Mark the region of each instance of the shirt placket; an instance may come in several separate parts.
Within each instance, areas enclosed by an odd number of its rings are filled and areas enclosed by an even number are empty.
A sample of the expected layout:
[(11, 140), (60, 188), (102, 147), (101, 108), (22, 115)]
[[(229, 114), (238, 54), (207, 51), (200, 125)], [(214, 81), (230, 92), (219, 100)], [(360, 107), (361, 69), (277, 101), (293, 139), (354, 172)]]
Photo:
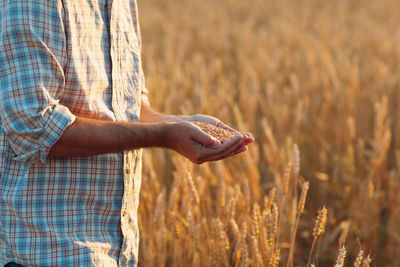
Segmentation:
[(123, 120), (123, 115), (120, 108), (119, 103), (121, 98), (121, 94), (120, 59), (121, 59), (120, 55), (121, 51), (120, 42), (120, 31), (119, 26), (117, 22), (118, 14), (118, 1), (113, 1), (111, 0), (109, 5), (110, 5), (110, 38), (110, 53), (112, 65), (111, 70), (112, 68), (112, 107), (116, 120), (119, 121)]
[[(124, 121), (125, 117), (121, 108), (121, 101), (123, 101), (123, 84), (121, 72), (124, 69), (120, 67), (123, 65), (121, 54), (124, 47), (124, 43), (121, 39), (122, 27), (117, 18), (122, 15), (120, 11), (120, 1), (110, 1), (110, 53), (112, 65), (112, 107), (117, 121)], [(136, 153), (129, 151), (124, 151), (122, 154), (124, 189), (121, 208), (121, 229), (123, 238), (119, 258), (118, 266), (128, 266), (132, 261), (136, 251), (132, 251), (132, 246), (129, 244), (135, 243), (135, 240), (129, 240), (133, 237), (128, 233), (133, 229), (129, 229), (134, 225), (130, 225), (129, 214), (131, 210), (133, 193), (131, 189), (135, 185), (131, 184), (134, 182), (132, 164), (134, 162), (133, 157), (137, 157)]]

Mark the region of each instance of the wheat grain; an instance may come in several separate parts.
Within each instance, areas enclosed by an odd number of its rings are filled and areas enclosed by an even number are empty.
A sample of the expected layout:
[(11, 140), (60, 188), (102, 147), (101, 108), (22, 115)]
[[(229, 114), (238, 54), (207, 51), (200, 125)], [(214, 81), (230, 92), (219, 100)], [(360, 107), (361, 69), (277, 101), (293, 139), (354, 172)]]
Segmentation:
[(215, 126), (211, 124), (203, 122), (194, 122), (192, 123), (199, 127), (202, 131), (214, 137), (220, 141), (222, 143), (226, 142), (227, 141), (231, 138), (237, 134), (237, 133), (224, 128)]
[(280, 249), (277, 249), (273, 254), (269, 263), (269, 266), (273, 267), (277, 267), (279, 265), (280, 257)]
[(324, 207), (318, 211), (318, 215), (314, 226), (313, 233), (313, 240), (309, 255), (308, 260), (308, 264), (306, 265), (310, 265), (311, 258), (313, 254), (313, 252), (315, 245), (316, 241), (320, 235), (322, 235), (325, 231), (325, 226), (327, 218), (327, 211), (325, 207)]
[(313, 231), (313, 238), (316, 239), (322, 234), (325, 232), (325, 228), (327, 217), (327, 210), (324, 206), (321, 210), (319, 210), (318, 214)]
[(297, 213), (300, 214), (303, 212), (306, 200), (307, 195), (309, 188), (309, 182), (305, 182), (302, 187), (302, 191), (300, 197), (299, 203), (298, 205), (298, 209)]

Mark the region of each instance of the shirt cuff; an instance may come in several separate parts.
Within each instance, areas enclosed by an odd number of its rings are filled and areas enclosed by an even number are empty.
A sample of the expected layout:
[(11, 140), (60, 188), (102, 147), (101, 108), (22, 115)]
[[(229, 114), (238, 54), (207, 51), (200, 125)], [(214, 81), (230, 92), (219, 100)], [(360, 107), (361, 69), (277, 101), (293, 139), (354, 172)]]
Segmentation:
[(22, 161), (35, 162), (45, 163), (49, 153), (52, 147), (60, 138), (68, 127), (76, 120), (76, 116), (72, 114), (68, 108), (62, 105), (57, 104), (45, 113), (42, 119), (43, 124), (42, 129), (42, 133), (38, 143), (40, 143), (38, 147), (30, 151), (28, 151), (15, 157), (14, 160), (18, 161)]

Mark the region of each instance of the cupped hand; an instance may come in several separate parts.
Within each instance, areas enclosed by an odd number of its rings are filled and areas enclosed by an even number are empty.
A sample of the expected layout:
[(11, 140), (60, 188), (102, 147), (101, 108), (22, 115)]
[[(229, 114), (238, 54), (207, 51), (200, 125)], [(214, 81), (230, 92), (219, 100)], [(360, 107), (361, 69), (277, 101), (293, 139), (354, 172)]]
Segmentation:
[[(184, 122), (169, 123), (165, 127), (165, 146), (174, 150), (198, 165), (208, 161), (213, 161), (220, 160), (237, 154), (247, 150), (247, 144), (252, 141), (246, 134), (241, 134), (239, 133), (223, 144), (215, 138), (205, 133), (198, 127), (190, 122)], [(211, 122), (202, 120), (204, 122)], [(218, 125), (219, 127), (223, 126)]]
[(235, 129), (225, 124), (220, 120), (219, 119), (212, 116), (205, 115), (201, 114), (198, 114), (190, 116), (188, 121), (194, 122), (196, 121), (208, 123), (214, 125), (214, 126), (223, 128), (234, 132), (238, 134), (244, 135), (245, 141), (245, 145), (246, 145), (254, 141), (254, 140), (253, 136), (249, 133), (241, 133)]

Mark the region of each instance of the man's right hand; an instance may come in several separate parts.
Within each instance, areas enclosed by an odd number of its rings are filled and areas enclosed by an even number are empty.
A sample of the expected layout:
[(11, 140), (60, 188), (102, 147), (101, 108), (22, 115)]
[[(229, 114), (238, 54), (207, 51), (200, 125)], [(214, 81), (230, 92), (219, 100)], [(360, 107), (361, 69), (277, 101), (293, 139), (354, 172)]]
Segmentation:
[(177, 122), (175, 123), (167, 123), (164, 127), (165, 130), (164, 135), (165, 146), (177, 152), (186, 157), (194, 163), (199, 164), (209, 161), (213, 161), (220, 160), (237, 154), (247, 150), (247, 144), (253, 141), (247, 134), (238, 134), (236, 135), (226, 142), (222, 144), (215, 138), (203, 132), (201, 129), (190, 122)]

